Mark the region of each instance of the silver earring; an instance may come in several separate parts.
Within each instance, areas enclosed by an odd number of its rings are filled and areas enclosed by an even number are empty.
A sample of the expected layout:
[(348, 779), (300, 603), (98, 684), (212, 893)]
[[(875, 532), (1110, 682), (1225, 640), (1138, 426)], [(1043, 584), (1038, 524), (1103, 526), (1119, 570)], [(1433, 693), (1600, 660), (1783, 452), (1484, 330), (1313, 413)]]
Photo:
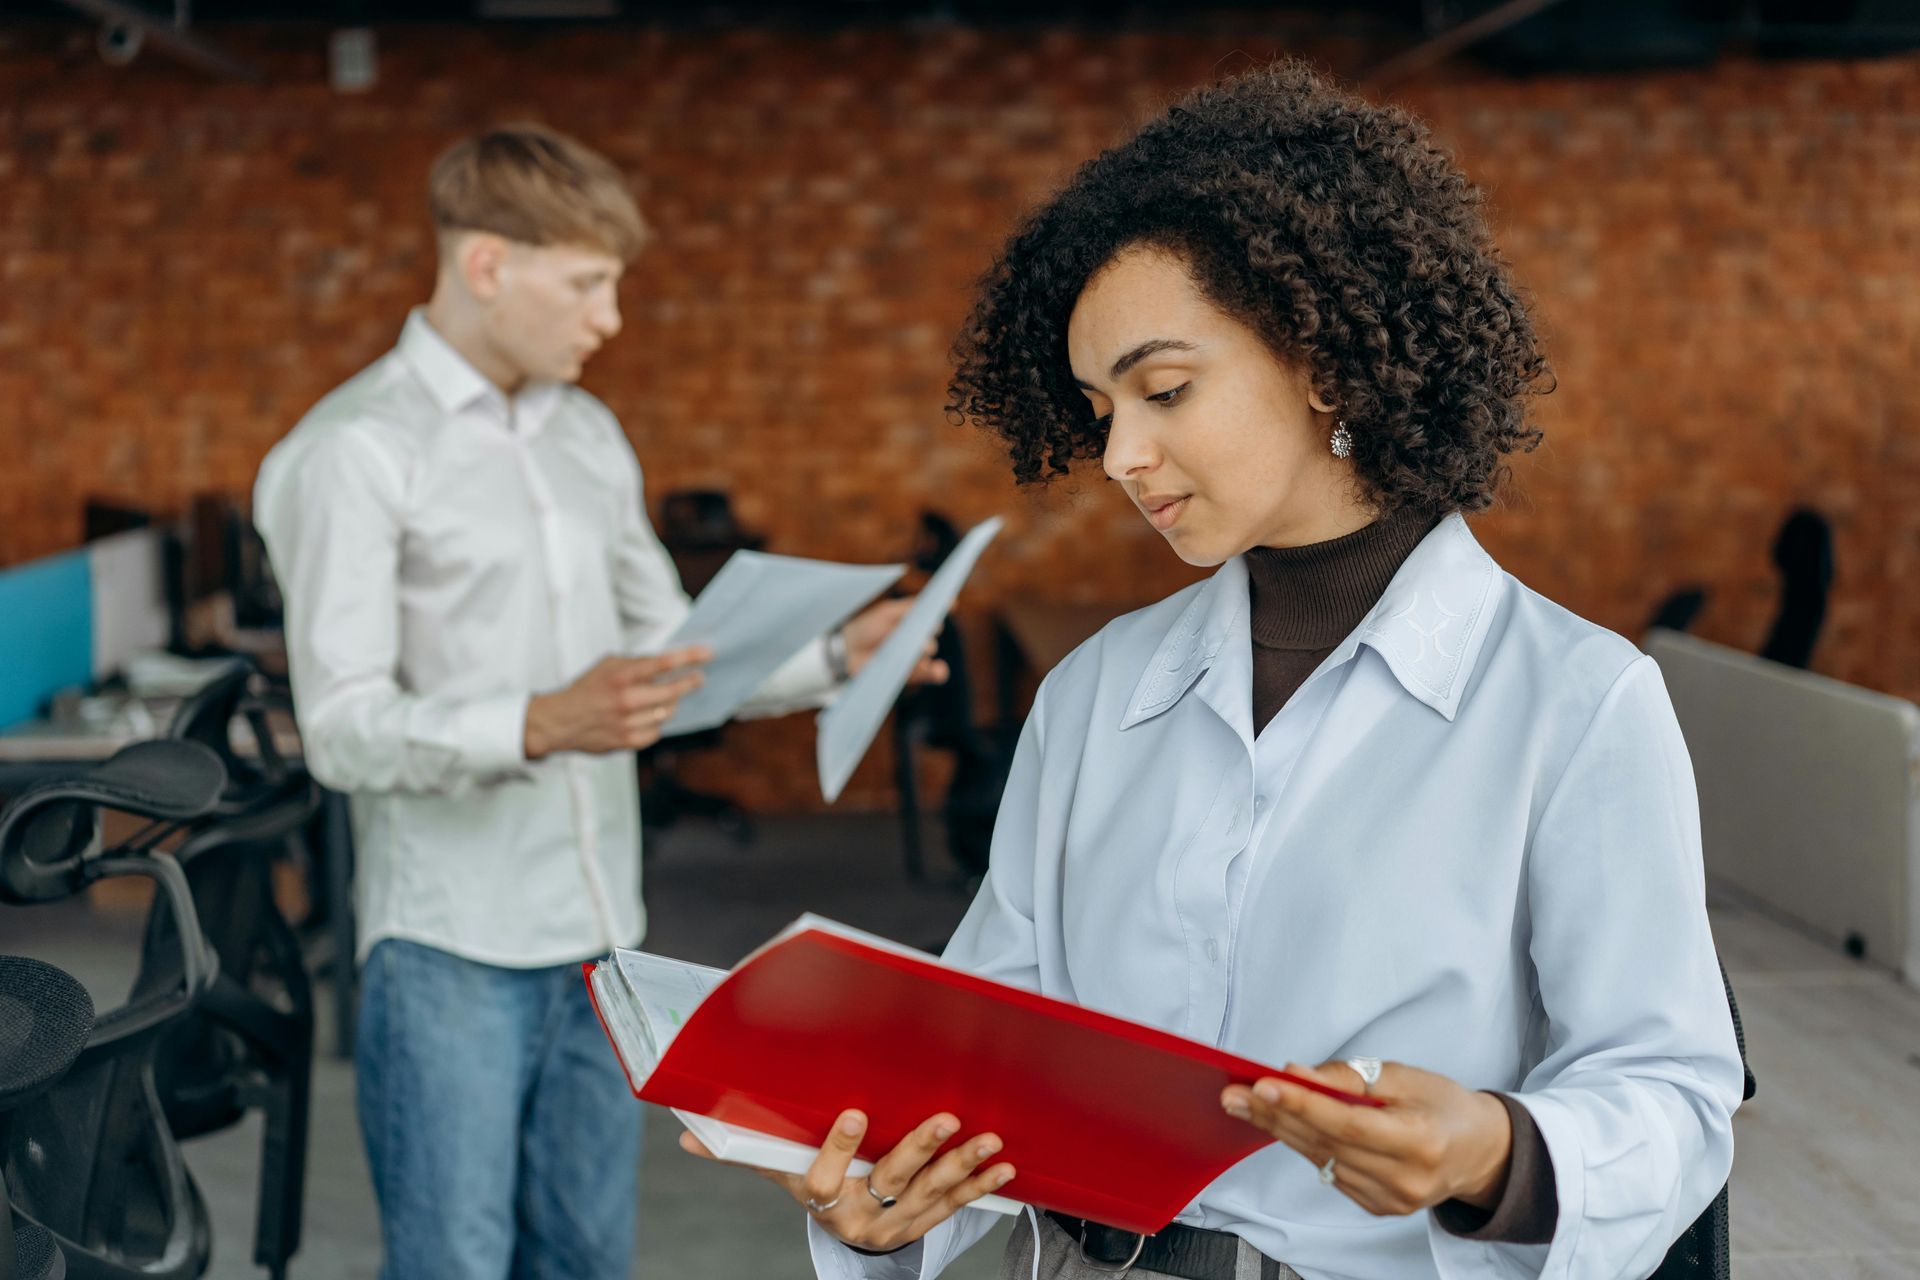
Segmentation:
[(1335, 429), (1330, 438), (1330, 450), (1335, 457), (1343, 459), (1351, 458), (1353, 446), (1352, 435), (1342, 420), (1337, 420)]

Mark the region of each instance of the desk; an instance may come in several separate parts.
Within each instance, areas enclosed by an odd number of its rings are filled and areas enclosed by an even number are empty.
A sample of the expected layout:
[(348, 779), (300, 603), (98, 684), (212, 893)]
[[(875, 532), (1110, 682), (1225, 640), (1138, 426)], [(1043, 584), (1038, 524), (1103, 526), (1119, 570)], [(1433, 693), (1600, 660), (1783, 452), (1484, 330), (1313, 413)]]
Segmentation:
[[(71, 773), (75, 765), (100, 762), (136, 742), (164, 736), (182, 700), (178, 698), (149, 698), (137, 700), (137, 710), (116, 714), (110, 723), (99, 725), (57, 722), (45, 719), (27, 721), (0, 732), (0, 765), (60, 765), (62, 773)], [(268, 723), (275, 750), (284, 760), (301, 760), (304, 748), (292, 714), (277, 708), (269, 712)], [(235, 748), (243, 755), (255, 754), (251, 726), (239, 719), (234, 736)]]
[(69, 777), (111, 757), (123, 748), (158, 736), (167, 721), (149, 713), (150, 732), (143, 732), (129, 724), (117, 723), (108, 727), (57, 723), (44, 719), (32, 720), (0, 732), (0, 796), (13, 794), (41, 781)]
[(1035, 600), (1015, 600), (1001, 607), (996, 616), (997, 649), (996, 674), (998, 706), (1002, 722), (1013, 721), (1020, 711), (1023, 672), (1031, 672), (1036, 682), (1109, 621), (1139, 606), (1131, 603), (1109, 602), (1071, 603)]
[[(68, 777), (134, 743), (163, 735), (180, 699), (145, 699), (139, 715), (115, 716), (111, 724), (96, 726), (36, 720), (0, 732), (0, 799), (43, 781)], [(320, 814), (321, 905), (326, 917), (326, 944), (323, 954), (309, 966), (317, 971), (329, 971), (333, 979), (337, 1052), (343, 1057), (351, 1056), (355, 1019), (355, 924), (351, 893), (353, 855), (349, 806), (344, 796), (322, 787)], [(300, 761), (304, 752), (292, 714), (276, 709), (269, 713), (269, 729), (276, 749), (283, 760)], [(243, 755), (253, 753), (250, 727), (242, 720), (236, 722), (235, 747)], [(151, 725), (152, 733), (136, 727)]]

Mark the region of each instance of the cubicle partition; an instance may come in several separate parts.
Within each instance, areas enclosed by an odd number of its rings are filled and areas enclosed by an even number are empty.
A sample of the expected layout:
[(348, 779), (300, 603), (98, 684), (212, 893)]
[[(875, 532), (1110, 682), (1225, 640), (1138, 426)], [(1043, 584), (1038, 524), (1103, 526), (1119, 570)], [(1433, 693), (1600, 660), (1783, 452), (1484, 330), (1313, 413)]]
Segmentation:
[(84, 685), (119, 668), (132, 653), (163, 647), (169, 636), (160, 533), (154, 529), (138, 529), (99, 540), (79, 549), (0, 570), (0, 730), (40, 715), (49, 697), (65, 688)]
[(1645, 645), (1662, 670), (1686, 739), (1698, 782), (1707, 873), (1835, 943), (1902, 972), (1909, 982), (1920, 984), (1920, 710), (1914, 704), (1672, 631), (1654, 630)]

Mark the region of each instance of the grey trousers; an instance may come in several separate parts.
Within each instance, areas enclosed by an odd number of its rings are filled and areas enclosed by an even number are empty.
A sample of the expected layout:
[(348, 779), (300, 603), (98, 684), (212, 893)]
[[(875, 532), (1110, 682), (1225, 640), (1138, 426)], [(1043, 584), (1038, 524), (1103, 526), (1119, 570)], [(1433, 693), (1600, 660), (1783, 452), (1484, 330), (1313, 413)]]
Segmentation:
[[(1041, 1233), (1039, 1277), (1043, 1280), (1114, 1280), (1116, 1269), (1092, 1264), (1083, 1258), (1078, 1241), (1044, 1213), (1038, 1215)], [(999, 1280), (1032, 1280), (1034, 1245), (1032, 1218), (1023, 1213), (1017, 1222), (1002, 1262)], [(1232, 1280), (1301, 1280), (1290, 1266), (1265, 1258), (1242, 1240)], [(1160, 1273), (1136, 1268), (1126, 1273), (1126, 1280), (1168, 1280)]]

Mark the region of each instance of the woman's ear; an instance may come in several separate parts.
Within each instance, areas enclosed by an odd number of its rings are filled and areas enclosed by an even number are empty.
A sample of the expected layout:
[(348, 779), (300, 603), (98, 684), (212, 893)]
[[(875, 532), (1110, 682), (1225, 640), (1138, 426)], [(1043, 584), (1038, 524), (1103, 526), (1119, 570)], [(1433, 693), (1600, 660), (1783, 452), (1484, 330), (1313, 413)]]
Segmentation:
[(1307, 401), (1311, 409), (1318, 413), (1327, 414), (1334, 414), (1337, 410), (1332, 400), (1317, 387), (1309, 385), (1307, 392)]

